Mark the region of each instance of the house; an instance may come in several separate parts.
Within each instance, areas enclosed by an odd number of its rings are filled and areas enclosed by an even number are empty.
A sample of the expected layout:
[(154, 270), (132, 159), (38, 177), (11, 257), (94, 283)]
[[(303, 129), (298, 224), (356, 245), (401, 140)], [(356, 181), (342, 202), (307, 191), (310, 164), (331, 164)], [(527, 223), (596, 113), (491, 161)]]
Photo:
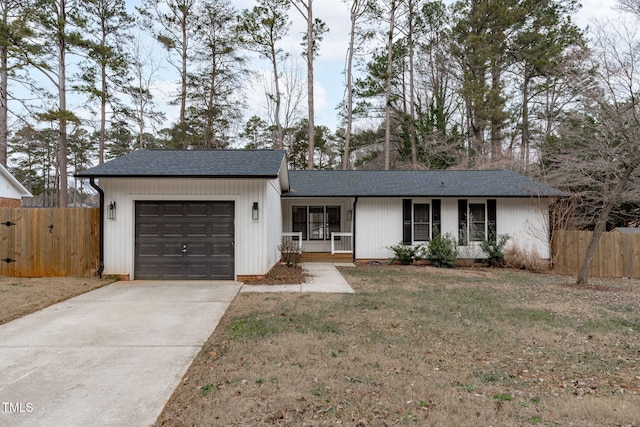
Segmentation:
[(303, 252), (346, 253), (355, 260), (386, 259), (393, 255), (388, 247), (402, 241), (411, 244), (425, 243), (437, 233), (448, 234), (459, 241), (462, 257), (480, 258), (479, 243), (493, 232), (510, 235), (509, 244), (537, 250), (542, 257), (550, 258), (548, 212), (551, 201), (564, 193), (512, 171), (287, 171), (285, 151), (268, 150), (140, 150), (77, 174), (88, 179), (100, 194), (103, 217), (103, 248), (101, 272), (139, 279), (242, 279), (265, 275), (280, 259), (279, 247), (283, 238), (297, 243)]
[(32, 194), (0, 163), (0, 207), (6, 207), (17, 208), (21, 207), (22, 198), (32, 197)]

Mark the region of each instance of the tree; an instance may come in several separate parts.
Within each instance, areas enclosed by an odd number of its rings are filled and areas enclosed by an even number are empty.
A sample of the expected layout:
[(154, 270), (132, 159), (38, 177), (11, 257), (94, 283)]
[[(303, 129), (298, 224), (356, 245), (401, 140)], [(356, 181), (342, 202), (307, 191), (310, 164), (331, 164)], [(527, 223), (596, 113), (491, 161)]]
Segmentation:
[(307, 30), (304, 39), (306, 46), (304, 53), (307, 65), (307, 89), (308, 111), (308, 140), (309, 156), (307, 169), (312, 170), (314, 167), (313, 155), (314, 151), (315, 127), (314, 113), (314, 59), (319, 48), (319, 42), (322, 40), (323, 36), (328, 30), (325, 23), (319, 19), (313, 17), (313, 0), (292, 0), (292, 4), (298, 11), (304, 19), (307, 25)]
[(65, 207), (68, 201), (68, 172), (67, 168), (68, 142), (67, 126), (69, 122), (79, 122), (78, 117), (67, 109), (68, 79), (67, 80), (68, 63), (67, 54), (75, 48), (86, 46), (86, 41), (81, 34), (85, 21), (75, 3), (71, 4), (66, 0), (36, 0), (29, 12), (29, 19), (36, 23), (30, 43), (33, 56), (29, 56), (28, 63), (40, 71), (45, 78), (53, 85), (57, 93), (57, 105), (45, 112), (39, 115), (40, 120), (58, 123), (58, 176), (59, 180), (58, 189), (58, 206)]
[(239, 18), (237, 29), (241, 42), (246, 48), (255, 52), (262, 58), (269, 61), (272, 71), (275, 89), (271, 97), (275, 105), (273, 116), (276, 132), (277, 149), (283, 149), (284, 137), (281, 121), (281, 107), (282, 99), (280, 89), (280, 72), (278, 66), (287, 56), (279, 46), (280, 41), (288, 32), (289, 27), (288, 14), (290, 4), (289, 0), (258, 0), (258, 4), (250, 10), (244, 10)]
[(629, 201), (637, 203), (640, 197), (640, 100), (637, 95), (640, 90), (640, 50), (638, 46), (640, 32), (636, 22), (626, 21), (602, 24), (597, 30), (592, 59), (595, 71), (593, 84), (581, 85), (582, 100), (579, 111), (571, 115), (562, 129), (558, 139), (546, 147), (545, 157), (549, 170), (548, 175), (557, 186), (576, 192), (582, 201), (582, 214), (592, 218), (593, 234), (588, 246), (577, 280), (578, 285), (588, 283), (590, 265), (601, 237), (614, 210)]
[[(560, 1), (549, 0), (543, 1), (525, 0), (522, 4), (527, 13), (527, 18), (522, 28), (518, 30), (511, 48), (512, 55), (517, 66), (520, 77), (522, 98), (521, 105), (521, 139), (520, 150), (525, 169), (530, 165), (531, 126), (530, 117), (531, 105), (536, 92), (543, 92), (549, 77), (562, 71), (558, 66), (563, 60), (569, 50), (581, 47), (583, 43), (581, 31), (572, 23), (570, 15), (576, 11), (576, 5), (570, 1)], [(541, 80), (537, 86), (534, 85), (537, 79)]]
[(9, 89), (9, 79), (15, 76), (16, 71), (22, 68), (26, 64), (22, 59), (22, 50), (28, 48), (24, 44), (25, 39), (30, 35), (30, 30), (23, 18), (27, 9), (27, 2), (18, 0), (0, 0), (0, 164), (7, 166), (7, 144), (9, 136), (9, 102), (10, 98)]
[(398, 4), (396, 0), (391, 0), (389, 7), (389, 24), (387, 36), (387, 56), (385, 80), (385, 131), (384, 154), (384, 169), (389, 171), (390, 167), (391, 126), (392, 100), (392, 79), (394, 43), (394, 34), (396, 27), (396, 23), (395, 23)]
[(190, 115), (191, 131), (197, 121), (200, 133), (193, 136), (193, 146), (205, 148), (222, 148), (228, 145), (230, 127), (240, 119), (242, 103), (239, 94), (242, 78), (247, 74), (244, 65), (245, 60), (234, 32), (236, 12), (228, 0), (213, 0), (202, 6), (198, 15), (198, 24), (202, 29), (201, 33), (202, 39), (194, 57), (199, 67), (189, 76), (188, 95), (191, 105)]
[(151, 87), (154, 80), (159, 72), (160, 68), (159, 64), (154, 60), (153, 49), (148, 46), (144, 46), (139, 38), (135, 38), (132, 44), (132, 51), (129, 55), (130, 59), (130, 70), (131, 76), (129, 80), (129, 85), (124, 88), (123, 92), (129, 96), (131, 104), (128, 114), (136, 129), (136, 137), (138, 149), (142, 149), (146, 147), (145, 142), (149, 140), (147, 130), (148, 123), (154, 126), (164, 122), (165, 114), (158, 110), (151, 91)]
[(338, 164), (338, 152), (335, 137), (326, 126), (321, 125), (315, 127), (315, 138), (316, 144), (312, 155), (309, 150), (308, 134), (309, 126), (307, 118), (300, 120), (294, 128), (293, 137), (294, 141), (289, 149), (289, 154), (288, 158), (291, 169), (303, 169), (308, 168), (310, 154), (314, 163), (314, 168), (325, 169), (334, 169)]
[[(342, 160), (342, 169), (345, 170), (349, 169), (350, 161), (350, 149), (353, 126), (353, 91), (353, 62), (356, 49), (356, 35), (358, 31), (358, 24), (374, 7), (371, 1), (367, 0), (351, 0), (349, 42), (345, 69), (346, 79), (346, 100), (345, 104), (346, 110), (346, 121)], [(358, 47), (361, 47), (363, 41), (370, 38), (370, 33), (364, 33), (361, 38)]]
[(185, 137), (186, 133), (187, 95), (188, 76), (192, 53), (192, 41), (197, 39), (194, 35), (202, 29), (197, 23), (197, 0), (144, 0), (141, 7), (135, 8), (143, 18), (145, 25), (151, 32), (158, 42), (162, 44), (169, 53), (169, 62), (180, 75), (180, 87), (177, 97), (179, 105), (178, 134), (178, 139), (182, 141), (183, 148), (189, 148)]
[(87, 34), (90, 39), (89, 43), (88, 58), (90, 62), (83, 67), (83, 80), (87, 83), (83, 88), (89, 95), (91, 99), (95, 99), (99, 102), (98, 161), (101, 165), (104, 161), (104, 156), (107, 119), (107, 107), (109, 103), (113, 112), (123, 109), (117, 105), (117, 98), (113, 96), (116, 91), (126, 86), (126, 80), (128, 61), (124, 49), (126, 33), (133, 23), (133, 18), (126, 12), (125, 0), (88, 0), (83, 3), (87, 17)]
[(25, 125), (15, 133), (11, 139), (9, 154), (12, 161), (16, 166), (12, 171), (15, 177), (24, 184), (33, 196), (41, 199), (39, 204), (46, 206), (53, 206), (58, 201), (53, 198), (57, 191), (56, 182), (56, 158), (57, 152), (56, 131), (52, 129), (36, 129), (30, 125)]

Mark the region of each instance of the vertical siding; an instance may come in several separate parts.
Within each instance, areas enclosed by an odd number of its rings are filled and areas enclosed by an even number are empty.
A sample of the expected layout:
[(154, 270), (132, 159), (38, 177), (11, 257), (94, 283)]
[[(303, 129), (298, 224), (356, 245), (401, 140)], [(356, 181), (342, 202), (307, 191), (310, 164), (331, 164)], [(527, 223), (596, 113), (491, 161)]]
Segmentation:
[[(169, 179), (126, 179), (102, 178), (98, 183), (105, 193), (105, 204), (115, 201), (117, 205), (117, 218), (113, 220), (105, 219), (105, 274), (127, 274), (133, 277), (134, 237), (134, 208), (136, 200), (231, 200), (235, 202), (235, 275), (249, 275), (266, 274), (264, 270), (267, 263), (264, 259), (267, 243), (266, 234), (266, 190), (267, 180), (261, 179), (251, 180)], [(260, 207), (260, 218), (257, 222), (251, 219), (252, 202), (258, 202)]]
[[(391, 257), (393, 253), (386, 248), (399, 243), (402, 239), (402, 198), (360, 198), (357, 205), (356, 232), (356, 258), (362, 259)], [(550, 258), (548, 234), (548, 200), (528, 198), (497, 199), (497, 233), (510, 235), (509, 245), (516, 245), (524, 249), (536, 249), (542, 258)], [(458, 237), (458, 198), (441, 198), (441, 225), (443, 234), (450, 233), (456, 240)], [(479, 244), (462, 248), (461, 257), (483, 257)], [(486, 199), (468, 199), (473, 202), (486, 203)], [(414, 198), (414, 200), (431, 203), (430, 199)]]
[(510, 238), (508, 245), (515, 245), (523, 249), (532, 250), (536, 250), (541, 257), (547, 259), (551, 257), (550, 250), (548, 221), (549, 199), (519, 198), (511, 199), (497, 199), (497, 234), (508, 234)]
[(392, 257), (392, 252), (386, 247), (399, 243), (402, 239), (402, 199), (398, 198), (360, 198), (357, 203), (356, 208), (356, 258), (361, 259), (382, 259)]
[(280, 259), (280, 252), (278, 248), (281, 242), (282, 226), (282, 208), (280, 184), (278, 180), (272, 180), (267, 183), (266, 193), (265, 214), (264, 223), (269, 225), (265, 227), (267, 232), (266, 241), (266, 256), (264, 259), (265, 264), (263, 270), (268, 272)]

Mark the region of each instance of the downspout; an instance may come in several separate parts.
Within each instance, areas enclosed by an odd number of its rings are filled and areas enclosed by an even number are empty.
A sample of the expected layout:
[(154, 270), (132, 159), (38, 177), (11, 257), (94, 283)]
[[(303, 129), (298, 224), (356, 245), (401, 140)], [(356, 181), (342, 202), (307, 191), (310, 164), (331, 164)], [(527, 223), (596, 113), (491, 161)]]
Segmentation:
[(90, 185), (98, 192), (99, 196), (99, 205), (100, 203), (99, 212), (99, 267), (95, 273), (102, 279), (102, 273), (104, 270), (104, 205), (104, 193), (102, 189), (95, 183), (94, 177), (90, 177)]
[(353, 232), (352, 230), (353, 245), (352, 262), (355, 263), (356, 261), (356, 211), (356, 206), (358, 201), (358, 197), (356, 196), (352, 207), (353, 211), (352, 216), (352, 224)]

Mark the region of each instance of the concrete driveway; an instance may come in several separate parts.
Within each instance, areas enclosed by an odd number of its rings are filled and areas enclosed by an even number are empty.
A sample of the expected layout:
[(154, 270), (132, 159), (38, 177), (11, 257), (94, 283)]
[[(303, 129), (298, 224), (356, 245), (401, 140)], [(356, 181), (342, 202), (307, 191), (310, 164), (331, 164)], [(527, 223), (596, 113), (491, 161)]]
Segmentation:
[(187, 369), (241, 287), (239, 282), (167, 282), (133, 281), (112, 284), (0, 326), (0, 426), (146, 426), (154, 422)]

